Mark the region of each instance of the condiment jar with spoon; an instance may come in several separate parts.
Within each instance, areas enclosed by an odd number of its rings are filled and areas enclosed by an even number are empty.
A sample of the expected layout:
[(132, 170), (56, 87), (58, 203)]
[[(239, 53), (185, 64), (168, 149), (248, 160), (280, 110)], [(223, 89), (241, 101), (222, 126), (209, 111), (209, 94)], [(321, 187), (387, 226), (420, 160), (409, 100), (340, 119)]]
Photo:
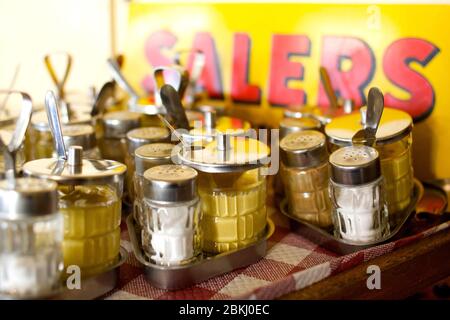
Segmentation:
[(23, 100), (23, 106), (15, 130), (7, 146), (1, 137), (0, 144), (6, 160), (6, 179), (0, 181), (0, 296), (9, 299), (19, 299), (44, 298), (51, 295), (59, 289), (61, 272), (63, 268), (62, 253), (63, 221), (58, 209), (56, 182), (32, 178), (17, 178), (15, 161), (18, 148), (22, 145), (31, 114), (32, 106), (30, 97), (24, 93), (20, 93)]
[(58, 157), (41, 159), (28, 162), (24, 165), (24, 174), (27, 176), (56, 181), (58, 185), (59, 206), (64, 218), (64, 237), (63, 246), (64, 262), (66, 266), (75, 265), (80, 266), (83, 277), (101, 273), (113, 265), (119, 257), (120, 239), (120, 230), (123, 184), (126, 166), (116, 161), (88, 159), (83, 157), (83, 148), (79, 146), (73, 146), (69, 148), (67, 154), (62, 134), (58, 111), (57, 101), (52, 92), (46, 94), (46, 107)]
[[(412, 128), (413, 124), (412, 119), (407, 113), (399, 110), (384, 107), (378, 128), (375, 134), (375, 140), (374, 147), (378, 150), (381, 166), (381, 171), (385, 180), (386, 199), (388, 205), (390, 224), (395, 225), (402, 220), (404, 211), (410, 203), (414, 185), (413, 180), (413, 172), (411, 151), (412, 141)], [(368, 120), (366, 113), (369, 111), (370, 104), (375, 103), (379, 105), (383, 103), (383, 95), (377, 90), (371, 90), (372, 94), (369, 95), (367, 111), (362, 107), (361, 114), (355, 113), (335, 118), (332, 122), (325, 127), (325, 132), (328, 138), (330, 150), (332, 151), (344, 146), (348, 146), (352, 144), (352, 140), (356, 133), (364, 127)], [(358, 140), (365, 140), (364, 131), (361, 131), (356, 138)]]

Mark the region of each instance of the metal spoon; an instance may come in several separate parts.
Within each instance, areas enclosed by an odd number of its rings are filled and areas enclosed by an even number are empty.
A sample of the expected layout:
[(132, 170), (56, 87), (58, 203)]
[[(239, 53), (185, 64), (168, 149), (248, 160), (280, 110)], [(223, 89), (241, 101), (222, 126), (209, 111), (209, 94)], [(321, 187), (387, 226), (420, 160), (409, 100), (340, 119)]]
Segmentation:
[(126, 79), (121, 71), (119, 66), (116, 60), (110, 57), (107, 61), (112, 76), (118, 85), (130, 95), (130, 97), (136, 101), (140, 98), (139, 97), (138, 93), (137, 93)]
[(352, 138), (352, 144), (363, 144), (369, 146), (373, 146), (376, 140), (376, 134), (383, 111), (384, 107), (384, 98), (382, 93), (377, 87), (373, 87), (369, 90), (368, 97), (368, 103), (366, 111), (365, 119), (363, 119), (363, 129), (359, 130)]
[(329, 75), (327, 71), (324, 67), (320, 67), (320, 77), (321, 81), (326, 93), (330, 104), (330, 108), (328, 114), (332, 116), (333, 115), (335, 114), (339, 106), (338, 104), (338, 100), (332, 87), (331, 82)]
[(16, 155), (24, 140), (25, 134), (27, 130), (31, 117), (32, 111), (32, 101), (30, 96), (26, 93), (19, 91), (0, 91), (0, 92), (10, 94), (16, 93), (22, 96), (22, 106), (21, 111), (16, 123), (15, 129), (12, 136), (11, 140), (6, 144), (0, 136), (0, 145), (2, 150), (3, 150), (5, 162), (5, 175), (8, 180), (13, 184), (14, 179), (17, 175), (16, 168)]
[(168, 84), (164, 84), (161, 88), (160, 92), (162, 103), (166, 109), (168, 116), (172, 119), (174, 124), (176, 128), (189, 130), (189, 122), (186, 115), (185, 111), (182, 105), (180, 97), (178, 93), (172, 86)]
[[(15, 70), (14, 74), (9, 86), (8, 90), (10, 93), (13, 89), (17, 80), (20, 70), (20, 64), (17, 64)], [(0, 113), (4, 112), (7, 116), (9, 113), (8, 109), (5, 109), (8, 100), (10, 96), (10, 94), (6, 94), (0, 106)]]
[(155, 102), (157, 106), (163, 105), (161, 100), (160, 93), (161, 88), (166, 84), (169, 84), (177, 91), (180, 98), (182, 100), (185, 91), (188, 85), (189, 81), (189, 73), (184, 68), (180, 67), (171, 67), (161, 66), (154, 69), (154, 77), (155, 89), (154, 93), (155, 97)]
[(115, 95), (114, 89), (115, 87), (114, 82), (110, 81), (104, 84), (100, 90), (96, 98), (91, 112), (91, 116), (95, 116), (103, 114), (106, 110), (108, 100), (113, 99), (114, 99), (114, 93)]
[[(48, 71), (57, 89), (59, 99), (65, 100), (65, 92), (64, 87), (67, 81), (72, 65), (72, 57), (69, 53), (63, 52), (61, 53), (56, 53), (48, 54), (44, 57), (44, 61)], [(55, 55), (58, 54), (66, 56), (66, 63), (65, 68), (62, 79), (59, 79), (57, 75), (54, 67), (51, 61), (53, 55), (54, 56)]]

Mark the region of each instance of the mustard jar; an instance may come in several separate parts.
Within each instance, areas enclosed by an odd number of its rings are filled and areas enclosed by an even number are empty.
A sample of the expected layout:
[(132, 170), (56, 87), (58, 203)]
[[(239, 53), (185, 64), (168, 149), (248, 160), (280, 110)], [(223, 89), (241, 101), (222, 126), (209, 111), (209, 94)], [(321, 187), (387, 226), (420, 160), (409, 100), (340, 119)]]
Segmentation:
[(157, 264), (169, 266), (188, 263), (197, 257), (201, 251), (201, 234), (200, 225), (202, 217), (196, 182), (197, 176), (196, 170), (182, 165), (163, 165), (153, 167), (145, 171), (143, 183), (144, 195), (144, 221), (143, 228), (150, 238), (142, 238), (142, 245), (149, 258)]
[(218, 253), (225, 252), (246, 246), (255, 242), (263, 236), (267, 222), (266, 197), (266, 177), (263, 173), (262, 168), (269, 155), (269, 147), (258, 140), (246, 137), (238, 137), (219, 133), (216, 139), (208, 144), (203, 148), (180, 148), (179, 158), (183, 164), (193, 167), (199, 171), (198, 187), (202, 205), (203, 218), (201, 224), (203, 235), (203, 251), (211, 253)]
[(293, 216), (306, 221), (323, 228), (329, 228), (332, 226), (331, 213), (331, 206), (328, 191), (329, 178), (328, 155), (325, 135), (320, 132), (311, 130), (292, 132), (282, 139), (280, 143), (280, 155), (281, 159), (280, 172), (286, 192), (289, 204), (289, 212)]
[[(81, 146), (83, 149), (83, 156), (88, 159), (101, 159), (100, 151), (97, 145), (95, 131), (94, 127), (90, 125), (85, 125), (81, 124), (79, 125), (73, 125), (63, 126), (62, 129), (63, 138), (65, 146), (68, 148), (72, 146)], [(56, 154), (53, 154), (53, 157), (56, 157)]]
[(126, 134), (131, 130), (139, 127), (142, 125), (141, 121), (142, 115), (138, 113), (127, 111), (117, 111), (104, 114), (104, 116), (99, 120), (102, 130), (102, 136), (98, 139), (101, 153), (103, 158), (117, 161), (125, 163), (125, 156), (127, 152), (126, 145)]
[(366, 243), (378, 240), (386, 235), (390, 230), (388, 218), (388, 211), (385, 200), (385, 195), (384, 182), (381, 173), (379, 154), (374, 148), (361, 145), (355, 145), (341, 148), (333, 152), (329, 158), (330, 166), (330, 196), (333, 207), (333, 221), (335, 232), (335, 236), (356, 243)]
[(33, 177), (52, 180), (58, 183), (59, 206), (64, 218), (64, 229), (63, 252), (65, 266), (76, 265), (80, 267), (83, 277), (101, 273), (106, 270), (116, 262), (119, 256), (120, 242), (121, 200), (123, 189), (123, 181), (127, 166), (115, 161), (109, 160), (83, 159), (83, 148), (79, 146), (71, 146), (66, 155), (66, 150), (60, 127), (57, 103), (51, 91), (46, 97), (46, 107), (48, 112), (55, 141), (55, 148), (58, 154), (58, 158), (47, 158), (30, 161), (24, 165), (24, 175)]
[[(381, 172), (385, 179), (386, 197), (390, 217), (390, 222), (395, 226), (403, 217), (403, 210), (408, 207), (411, 200), (413, 189), (413, 173), (411, 148), (412, 144), (412, 129), (413, 125), (412, 118), (405, 112), (399, 110), (388, 108), (384, 108), (376, 135), (375, 147), (379, 155), (381, 166)], [(365, 118), (363, 111), (362, 114), (355, 113), (336, 118), (324, 128), (332, 151), (343, 146), (347, 146), (351, 144), (353, 135), (358, 131), (363, 128), (363, 122)], [(364, 107), (360, 110), (364, 111)]]
[(300, 131), (305, 130), (322, 130), (322, 123), (315, 118), (307, 116), (299, 118), (285, 118), (280, 121), (279, 128), (280, 132), (279, 133), (279, 138), (282, 139), (286, 136), (291, 133)]
[[(143, 197), (143, 180), (144, 172), (152, 167), (167, 164), (171, 164), (172, 162), (171, 156), (174, 145), (169, 143), (153, 143), (144, 145), (136, 149), (134, 153), (134, 157), (135, 169), (133, 178), (134, 184), (133, 190), (134, 190), (134, 217), (141, 227), (143, 224), (142, 209)], [(143, 230), (142, 238), (146, 238), (148, 235)]]
[[(27, 145), (30, 149), (29, 153), (31, 159), (49, 158), (53, 156), (55, 151), (53, 144), (53, 140), (51, 130), (48, 124), (47, 114), (44, 110), (33, 113), (31, 120), (31, 124), (29, 132), (28, 141)], [(63, 125), (76, 125), (80, 124), (91, 125), (93, 120), (89, 114), (85, 113), (75, 113), (67, 120), (62, 119)]]
[(134, 157), (134, 153), (137, 148), (144, 145), (148, 144), (161, 142), (165, 142), (170, 140), (170, 133), (168, 129), (164, 127), (140, 127), (132, 130), (128, 132), (126, 136), (127, 151), (125, 158), (125, 163), (127, 167), (126, 182), (126, 186), (128, 197), (128, 199), (132, 204), (134, 200), (134, 185), (133, 181), (135, 170)]

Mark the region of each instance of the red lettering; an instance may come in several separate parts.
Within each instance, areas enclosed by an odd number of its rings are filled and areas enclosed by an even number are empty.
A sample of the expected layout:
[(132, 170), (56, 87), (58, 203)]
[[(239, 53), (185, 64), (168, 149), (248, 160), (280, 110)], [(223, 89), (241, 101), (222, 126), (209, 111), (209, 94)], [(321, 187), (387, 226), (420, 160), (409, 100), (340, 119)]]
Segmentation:
[[(371, 80), (373, 76), (375, 68), (375, 59), (371, 48), (362, 40), (358, 38), (345, 36), (325, 36), (323, 39), (321, 65), (326, 68), (330, 76), (330, 79), (337, 96), (346, 99), (352, 99), (357, 107), (361, 106), (365, 104), (365, 95), (364, 90)], [(318, 105), (327, 109), (330, 105), (321, 82), (319, 85)], [(344, 69), (344, 62), (346, 59), (350, 66), (348, 69)]]
[(291, 80), (303, 80), (304, 76), (304, 68), (301, 63), (289, 61), (291, 56), (309, 56), (311, 44), (309, 38), (303, 35), (273, 35), (272, 42), (271, 64), (270, 68), (269, 85), (268, 100), (270, 104), (280, 106), (285, 106), (302, 104), (306, 104), (306, 94), (304, 90), (288, 88), (288, 82)]
[[(163, 66), (167, 66), (172, 64), (171, 59), (163, 55), (162, 52), (163, 49), (170, 49), (174, 46), (177, 41), (177, 39), (175, 35), (169, 31), (164, 30), (160, 30), (153, 33), (147, 38), (145, 45), (145, 56), (147, 60), (152, 67)], [(154, 91), (154, 82), (153, 75), (146, 75), (142, 82), (142, 85), (145, 91), (149, 93)]]
[(406, 100), (396, 98), (390, 93), (385, 93), (385, 105), (406, 111), (416, 120), (423, 120), (430, 114), (434, 106), (435, 100), (435, 94), (432, 86), (428, 80), (416, 71), (410, 68), (411, 62), (416, 62), (424, 67), (428, 64), (439, 51), (439, 48), (427, 41), (420, 39), (409, 38), (398, 40), (392, 43), (387, 49), (383, 58), (383, 69), (386, 76), (392, 83), (409, 93), (410, 97)]
[(194, 57), (194, 53), (198, 50), (202, 51), (205, 56), (205, 65), (201, 76), (199, 80), (200, 84), (206, 89), (210, 98), (217, 99), (223, 99), (223, 91), (220, 66), (216, 48), (214, 40), (210, 34), (206, 32), (196, 33), (193, 43), (192, 49), (192, 53), (189, 59), (189, 69), (190, 71), (193, 61)]
[(249, 63), (251, 40), (247, 33), (236, 33), (234, 36), (233, 63), (232, 72), (231, 95), (234, 102), (260, 104), (261, 92), (259, 86), (249, 84)]

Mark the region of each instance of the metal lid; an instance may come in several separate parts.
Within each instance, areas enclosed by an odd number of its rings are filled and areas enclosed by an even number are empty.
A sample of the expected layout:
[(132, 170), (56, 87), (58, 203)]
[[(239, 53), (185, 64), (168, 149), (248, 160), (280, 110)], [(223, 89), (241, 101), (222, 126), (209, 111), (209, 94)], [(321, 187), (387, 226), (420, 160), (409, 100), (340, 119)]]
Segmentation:
[(138, 128), (132, 130), (127, 133), (127, 141), (129, 153), (132, 154), (139, 147), (143, 145), (152, 143), (159, 142), (169, 141), (170, 137), (170, 133), (168, 129), (164, 127), (144, 127)]
[(90, 125), (84, 125), (80, 124), (78, 125), (67, 125), (62, 127), (62, 131), (65, 147), (76, 146), (81, 146), (84, 150), (88, 150), (93, 149), (96, 145), (96, 139), (94, 127)]
[[(31, 118), (31, 123), (33, 128), (38, 131), (46, 131), (50, 132), (50, 128), (48, 124), (48, 119), (46, 111), (42, 110), (34, 113)], [(88, 113), (80, 112), (74, 112), (71, 116), (70, 121), (63, 124), (70, 124), (68, 125), (77, 124), (88, 124), (88, 125), (92, 123), (92, 117)]]
[(143, 189), (145, 198), (149, 200), (168, 202), (178, 202), (191, 201), (197, 197), (197, 189), (196, 185), (197, 171), (187, 166), (168, 164), (153, 167), (144, 172), (144, 184)]
[(107, 113), (103, 116), (102, 120), (104, 131), (104, 138), (125, 138), (128, 131), (129, 131), (140, 126), (141, 120), (142, 115), (138, 113), (134, 112), (126, 111), (117, 111), (113, 112)]
[(126, 171), (126, 166), (120, 162), (109, 160), (82, 159), (82, 148), (78, 146), (73, 146), (69, 148), (67, 160), (50, 158), (45, 158), (31, 161), (24, 164), (23, 169), (25, 175), (53, 180), (61, 184), (68, 185), (105, 184), (114, 183), (120, 181)]
[(244, 137), (237, 137), (219, 133), (214, 141), (210, 142), (203, 148), (195, 148), (191, 149), (181, 148), (178, 155), (179, 159), (185, 164), (190, 166), (200, 171), (215, 173), (222, 172), (239, 172), (257, 168), (269, 163), (270, 148), (265, 144), (255, 139)]
[(375, 148), (361, 145), (351, 146), (341, 148), (332, 153), (329, 159), (331, 170), (331, 180), (338, 184), (351, 185), (359, 185), (369, 183), (378, 179), (381, 175), (380, 162), (378, 153)]
[(169, 143), (153, 143), (151, 144), (144, 145), (136, 149), (134, 153), (135, 157), (135, 170), (137, 174), (142, 175), (145, 171), (151, 167), (166, 164), (172, 164), (171, 155), (174, 145)]
[(282, 138), (293, 132), (297, 132), (303, 130), (320, 130), (322, 126), (321, 122), (315, 118), (309, 117), (303, 117), (301, 118), (285, 118), (280, 121), (280, 138)]
[(327, 160), (328, 155), (325, 135), (318, 131), (310, 130), (303, 130), (305, 131), (294, 132), (289, 134), (280, 141), (280, 154), (282, 162), (287, 166), (294, 167), (301, 167), (303, 168), (316, 166)]
[(134, 99), (130, 99), (128, 103), (128, 110), (132, 112), (145, 114), (149, 115), (164, 114), (167, 112), (163, 106), (159, 106), (155, 104), (148, 98), (139, 98), (138, 100)]
[(58, 202), (57, 185), (54, 181), (30, 178), (17, 178), (12, 182), (5, 180), (0, 180), (0, 218), (5, 219), (14, 220), (25, 219), (30, 217), (50, 215), (58, 212)]
[[(389, 108), (384, 108), (383, 112), (376, 134), (376, 144), (384, 144), (396, 141), (404, 137), (410, 133), (413, 126), (413, 122), (411, 116), (407, 113), (400, 110)], [(363, 128), (363, 120), (359, 111), (352, 114), (334, 118), (331, 123), (327, 124), (325, 128), (325, 132), (331, 143), (342, 145), (350, 145), (352, 141), (352, 138), (356, 132)]]

